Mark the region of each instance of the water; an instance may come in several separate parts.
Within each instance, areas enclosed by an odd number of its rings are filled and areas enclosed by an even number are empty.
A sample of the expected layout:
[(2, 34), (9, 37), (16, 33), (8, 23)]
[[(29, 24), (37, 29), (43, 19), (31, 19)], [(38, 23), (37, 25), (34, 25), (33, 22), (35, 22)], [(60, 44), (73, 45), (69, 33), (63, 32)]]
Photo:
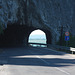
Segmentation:
[(28, 41), (30, 42), (28, 43), (39, 43), (46, 44), (46, 40), (42, 39), (32, 39)]
[[(37, 43), (46, 44), (46, 40), (42, 39), (31, 39), (30, 38), (29, 43)], [(38, 46), (39, 48), (40, 45), (33, 45), (34, 47)], [(47, 47), (45, 45), (41, 45), (42, 48), (43, 47)], [(32, 46), (32, 45), (31, 44), (31, 46)]]

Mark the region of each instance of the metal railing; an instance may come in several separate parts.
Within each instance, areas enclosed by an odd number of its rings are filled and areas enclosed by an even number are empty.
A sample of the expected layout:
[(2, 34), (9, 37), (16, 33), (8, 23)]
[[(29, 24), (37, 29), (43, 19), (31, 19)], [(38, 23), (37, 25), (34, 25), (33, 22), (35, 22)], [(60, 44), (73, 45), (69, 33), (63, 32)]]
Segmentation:
[(28, 46), (39, 47), (47, 47), (47, 44), (37, 43), (28, 43)]
[(49, 44), (36, 43), (28, 43), (29, 46), (38, 47), (47, 47), (53, 49), (64, 50), (73, 52), (72, 53), (72, 55), (75, 51), (75, 48), (71, 47), (62, 46)]

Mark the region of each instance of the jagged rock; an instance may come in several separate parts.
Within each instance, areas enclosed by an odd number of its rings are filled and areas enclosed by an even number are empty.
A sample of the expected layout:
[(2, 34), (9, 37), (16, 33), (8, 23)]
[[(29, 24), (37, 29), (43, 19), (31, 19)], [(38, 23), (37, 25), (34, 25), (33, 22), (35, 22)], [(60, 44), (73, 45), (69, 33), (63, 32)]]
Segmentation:
[(26, 26), (31, 27), (31, 26), (36, 29), (43, 29), (47, 30), (51, 32), (52, 38), (51, 40), (54, 42), (58, 41), (59, 39), (60, 34), (61, 30), (61, 26), (65, 27), (63, 28), (65, 29), (62, 31), (66, 32), (64, 31), (69, 31), (69, 32), (73, 34), (71, 35), (75, 35), (75, 24), (74, 26), (75, 22), (74, 20), (75, 16), (75, 0), (0, 0), (0, 20), (1, 24), (0, 24), (3, 29), (9, 28), (7, 27), (10, 25), (22, 25)]

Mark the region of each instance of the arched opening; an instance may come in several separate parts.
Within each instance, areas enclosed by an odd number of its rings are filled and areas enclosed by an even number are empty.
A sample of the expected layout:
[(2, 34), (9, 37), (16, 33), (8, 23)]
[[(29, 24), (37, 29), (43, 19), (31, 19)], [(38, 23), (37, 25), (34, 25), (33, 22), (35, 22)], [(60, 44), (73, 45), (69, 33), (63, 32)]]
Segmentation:
[(45, 32), (41, 31), (43, 30), (38, 29), (33, 31), (32, 31), (30, 35), (29, 34), (29, 38), (28, 43), (38, 43), (43, 44), (47, 44), (46, 41), (47, 41)]
[[(8, 25), (7, 29), (4, 30), (4, 34), (3, 35), (0, 35), (0, 46), (2, 47), (2, 46), (29, 46), (29, 43), (42, 43), (42, 44), (52, 44), (52, 41), (53, 39), (52, 38), (51, 32), (46, 29), (40, 28), (39, 29), (33, 27), (29, 27), (24, 25), (15, 25), (14, 23), (13, 25)], [(33, 38), (35, 38), (35, 39), (31, 39), (31, 36), (33, 36)], [(34, 34), (35, 34), (35, 37), (34, 37)], [(39, 38), (38, 37), (39, 37)], [(36, 39), (36, 40), (35, 39)]]

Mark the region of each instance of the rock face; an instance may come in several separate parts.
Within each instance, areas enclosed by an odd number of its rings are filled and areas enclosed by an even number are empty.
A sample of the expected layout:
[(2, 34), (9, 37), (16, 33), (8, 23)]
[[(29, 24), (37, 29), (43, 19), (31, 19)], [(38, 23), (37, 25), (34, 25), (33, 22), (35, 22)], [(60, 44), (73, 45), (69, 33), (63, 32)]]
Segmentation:
[(75, 22), (74, 20), (75, 16), (75, 0), (0, 0), (0, 27), (4, 30), (8, 29), (8, 27), (14, 25), (12, 26), (17, 26), (17, 25), (21, 26), (25, 26), (25, 28), (29, 27), (30, 29), (29, 33), (32, 33), (30, 32), (36, 29), (40, 29), (43, 30), (46, 34), (49, 39), (50, 37), (48, 37), (48, 32), (50, 32), (50, 34), (53, 45), (56, 41), (60, 40), (59, 39), (60, 34), (61, 36), (61, 26), (63, 29), (63, 34), (65, 31), (69, 31), (72, 35), (75, 35), (75, 24), (74, 26)]

